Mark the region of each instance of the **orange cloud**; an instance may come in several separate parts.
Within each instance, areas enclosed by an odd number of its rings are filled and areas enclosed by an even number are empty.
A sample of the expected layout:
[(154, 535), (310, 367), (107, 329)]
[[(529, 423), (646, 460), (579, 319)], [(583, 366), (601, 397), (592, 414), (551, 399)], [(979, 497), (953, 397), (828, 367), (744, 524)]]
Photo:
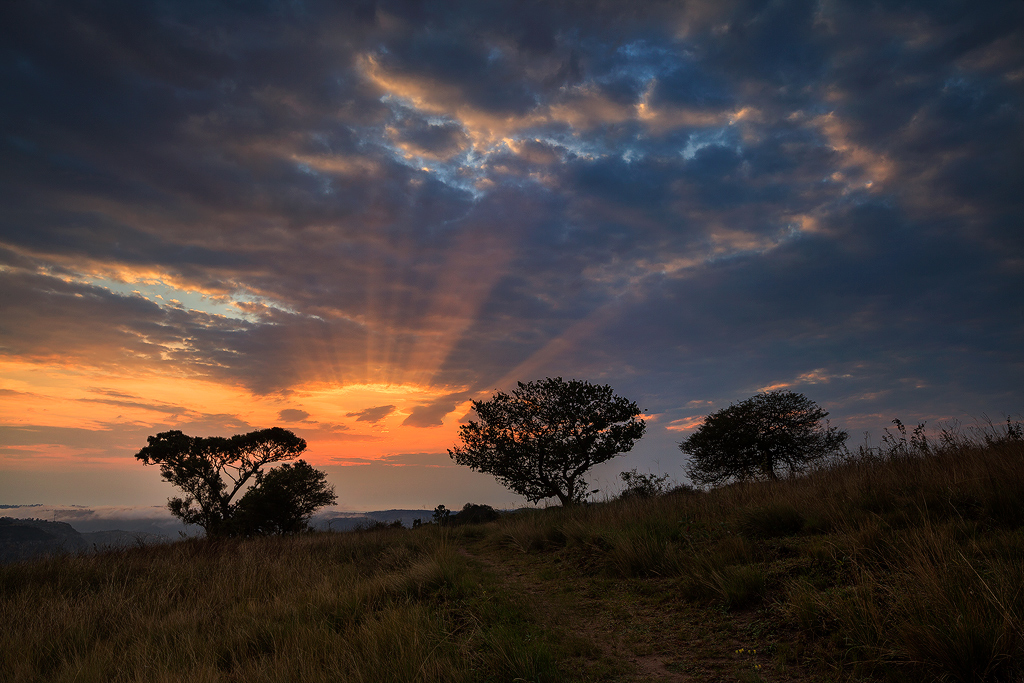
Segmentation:
[(670, 431), (681, 432), (690, 430), (699, 426), (703, 423), (706, 416), (704, 415), (695, 415), (678, 419), (670, 422), (665, 425), (665, 429)]
[(757, 390), (760, 392), (765, 392), (807, 384), (829, 383), (834, 379), (842, 379), (851, 377), (851, 373), (829, 373), (824, 367), (802, 373), (790, 380), (786, 381), (781, 381), (767, 385)]

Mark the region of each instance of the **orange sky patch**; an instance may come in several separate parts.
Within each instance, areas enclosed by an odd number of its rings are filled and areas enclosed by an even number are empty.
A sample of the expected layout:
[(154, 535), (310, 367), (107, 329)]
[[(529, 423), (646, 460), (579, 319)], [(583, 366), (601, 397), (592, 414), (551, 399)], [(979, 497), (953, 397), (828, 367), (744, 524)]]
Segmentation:
[[(427, 404), (451, 393), (452, 389), (410, 385), (367, 384), (344, 386), (317, 384), (296, 387), (286, 395), (256, 395), (241, 387), (194, 378), (148, 374), (123, 375), (86, 368), (73, 368), (52, 364), (0, 361), (0, 411), (9, 427), (77, 429), (110, 434), (113, 446), (115, 430), (130, 427), (133, 434), (202, 425), (215, 430), (217, 424), (225, 425), (218, 435), (230, 435), (243, 422), (254, 429), (283, 425), (306, 438), (309, 446), (305, 457), (314, 464), (336, 464), (348, 461), (373, 461), (396, 452), (442, 452), (455, 443), (458, 421), (470, 410), (468, 401), (458, 403), (438, 427), (402, 426), (415, 406)], [(3, 466), (19, 467), (41, 456), (54, 463), (89, 462), (102, 452), (96, 449), (49, 443), (43, 429), (36, 444), (8, 448), (0, 457)], [(371, 407), (394, 405), (393, 412), (376, 422), (362, 421), (353, 416)], [(305, 411), (309, 416), (298, 422), (281, 421), (280, 412), (288, 409)], [(25, 454), (31, 452), (38, 454), (29, 459)]]

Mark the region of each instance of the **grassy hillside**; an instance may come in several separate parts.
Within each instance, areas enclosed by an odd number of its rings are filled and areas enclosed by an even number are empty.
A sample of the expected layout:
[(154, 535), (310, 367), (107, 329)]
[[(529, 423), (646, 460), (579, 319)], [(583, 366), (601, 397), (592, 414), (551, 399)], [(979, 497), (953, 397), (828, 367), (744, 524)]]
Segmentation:
[(687, 681), (1020, 680), (1024, 652), (1024, 441), (1013, 430), (971, 441), (949, 435), (941, 445), (891, 440), (884, 449), (792, 481), (735, 485), (705, 493), (679, 492), (648, 499), (630, 498), (577, 508), (528, 511), (486, 525), (397, 529), (232, 541), (192, 540), (90, 556), (52, 558), (0, 568), (0, 681)]

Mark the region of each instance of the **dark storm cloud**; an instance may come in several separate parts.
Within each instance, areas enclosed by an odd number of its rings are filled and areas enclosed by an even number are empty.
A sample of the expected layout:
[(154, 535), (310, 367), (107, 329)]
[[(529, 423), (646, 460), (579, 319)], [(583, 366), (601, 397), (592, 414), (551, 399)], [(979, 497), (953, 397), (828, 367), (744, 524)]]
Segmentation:
[[(1024, 280), (1024, 165), (1024, 4), (977, 4), (794, 2), (603, 3), (393, 3), (276, 5), (12, 4), (1, 11), (0, 237), (3, 354), (24, 359), (67, 358), (86, 364), (136, 363), (188, 369), (264, 392), (284, 392), (301, 382), (430, 382), (459, 393), (414, 408), (404, 425), (432, 427), (463, 399), (517, 373), (601, 376), (646, 390), (660, 411), (682, 411), (690, 400), (731, 400), (770, 384), (805, 382), (853, 412), (887, 411), (919, 400), (947, 413), (962, 395), (965, 411), (1018, 400), (1024, 307), (1016, 294)], [(232, 318), (107, 289), (120, 276), (128, 290), (150, 277), (236, 304)], [(386, 415), (362, 411), (348, 416), (376, 423)], [(286, 408), (282, 421), (309, 415)]]
[(468, 143), (468, 139), (461, 125), (453, 122), (437, 123), (421, 120), (407, 120), (398, 125), (396, 131), (399, 141), (406, 144), (412, 152), (420, 155), (445, 159), (457, 153), (464, 151)]
[(716, 108), (735, 104), (735, 98), (721, 80), (702, 70), (692, 60), (686, 61), (681, 60), (676, 63), (669, 64), (655, 82), (649, 101), (655, 106), (666, 104)]
[[(637, 392), (655, 412), (668, 411), (674, 419), (694, 412), (678, 402), (679, 392), (715, 399), (721, 407), (766, 387), (788, 385), (824, 403), (840, 418), (866, 413), (882, 416), (874, 425), (875, 431), (890, 418), (916, 411), (919, 416), (980, 415), (977, 405), (1012, 406), (1019, 403), (1017, 379), (1024, 366), (1016, 350), (1024, 341), (1020, 316), (1004, 315), (1013, 296), (1008, 286), (984, 275), (991, 258), (981, 247), (968, 248), (949, 238), (912, 243), (921, 234), (888, 208), (859, 206), (845, 213), (840, 220), (857, 231), (857, 245), (843, 245), (822, 237), (800, 238), (777, 248), (770, 259), (749, 256), (704, 267), (689, 278), (667, 281), (646, 299), (624, 309), (614, 325), (599, 330), (606, 343), (580, 353), (576, 363), (594, 374), (618, 358), (644, 357), (646, 369), (641, 378), (625, 380), (623, 389)], [(962, 349), (982, 347), (986, 352), (965, 354)], [(947, 273), (955, 270), (967, 279), (949, 279)]]
[(474, 40), (464, 33), (423, 32), (413, 34), (409, 40), (390, 44), (388, 50), (379, 56), (382, 66), (402, 73), (434, 79), (460, 87), (467, 103), (488, 111), (523, 115), (535, 106), (536, 100), (516, 63), (504, 55), (498, 46), (490, 46), (483, 40)]

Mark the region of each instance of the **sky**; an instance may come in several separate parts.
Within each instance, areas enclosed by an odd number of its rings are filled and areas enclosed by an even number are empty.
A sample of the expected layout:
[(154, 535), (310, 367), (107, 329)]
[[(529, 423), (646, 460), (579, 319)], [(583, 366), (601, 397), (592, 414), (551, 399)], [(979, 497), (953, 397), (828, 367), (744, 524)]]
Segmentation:
[(1024, 385), (1024, 2), (836, 2), (705, 0), (661, 2), (119, 2), (37, 1), (0, 6), (0, 504), (157, 506), (175, 491), (133, 457), (151, 435), (174, 428), (197, 436), (228, 435), (279, 425), (308, 440), (307, 461), (327, 471), (343, 509), (461, 507), (466, 501), (508, 507), (523, 502), (488, 476), (456, 465), (447, 454), (476, 401), (526, 381), (557, 376), (607, 384), (646, 411), (647, 435), (630, 452), (594, 469), (592, 483), (610, 496), (627, 468), (685, 479), (679, 443), (708, 414), (761, 391), (785, 387), (816, 400), (856, 444), (878, 439), (893, 418), (929, 426), (1022, 417)]

